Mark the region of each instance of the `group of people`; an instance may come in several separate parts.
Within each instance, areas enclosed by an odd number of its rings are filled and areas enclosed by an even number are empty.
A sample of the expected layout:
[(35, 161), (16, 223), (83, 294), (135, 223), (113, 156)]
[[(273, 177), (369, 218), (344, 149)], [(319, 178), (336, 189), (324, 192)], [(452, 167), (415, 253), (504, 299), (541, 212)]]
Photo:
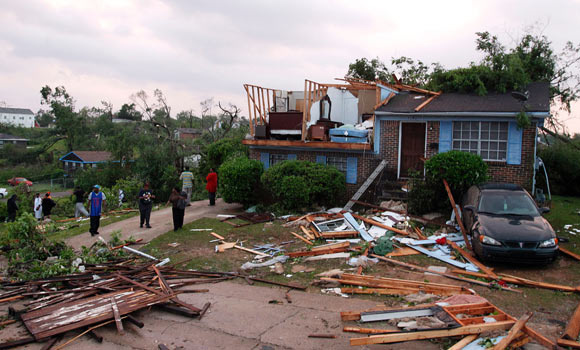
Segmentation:
[[(100, 218), (106, 202), (106, 196), (99, 185), (95, 185), (87, 197), (87, 193), (78, 186), (73, 193), (75, 200), (75, 217), (90, 217), (90, 227), (89, 231), (93, 237), (99, 234)], [(174, 227), (174, 231), (179, 230), (183, 225), (186, 206), (190, 206), (193, 184), (193, 173), (187, 168), (181, 174), (182, 186), (181, 190), (177, 187), (173, 188), (166, 205), (172, 205), (172, 210)], [(151, 213), (155, 196), (152, 191), (148, 182), (146, 182), (138, 194), (140, 218), (140, 228), (151, 228), (150, 221)], [(35, 217), (39, 220), (50, 218), (52, 209), (56, 206), (56, 202), (51, 198), (50, 192), (47, 192), (44, 197), (40, 197), (40, 193), (36, 193), (33, 206)], [(217, 184), (217, 173), (212, 168), (206, 178), (206, 189), (209, 195), (209, 205), (214, 207), (216, 198)], [(7, 203), (8, 215), (8, 221), (14, 221), (18, 210), (17, 199), (17, 195), (12, 195)], [(85, 207), (85, 201), (88, 200), (89, 211)]]
[[(34, 199), (33, 207), (35, 218), (39, 220), (39, 221), (50, 218), (52, 211), (52, 209), (56, 206), (56, 202), (51, 198), (51, 193), (47, 192), (42, 198), (39, 192), (35, 194)], [(14, 222), (16, 218), (17, 212), (19, 208), (17, 203), (18, 197), (15, 193), (7, 200), (7, 212), (8, 216), (7, 221), (10, 222)]]

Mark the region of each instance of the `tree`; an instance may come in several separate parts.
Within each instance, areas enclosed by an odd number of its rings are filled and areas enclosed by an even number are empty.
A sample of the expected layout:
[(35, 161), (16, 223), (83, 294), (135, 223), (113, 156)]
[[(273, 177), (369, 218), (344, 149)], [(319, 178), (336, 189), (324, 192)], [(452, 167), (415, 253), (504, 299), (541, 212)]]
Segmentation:
[(192, 128), (201, 128), (201, 119), (195, 115), (193, 109), (189, 109), (191, 110), (187, 110), (179, 112), (176, 116), (179, 126), (183, 127)]
[(41, 104), (50, 106), (50, 112), (54, 119), (56, 132), (64, 137), (66, 141), (67, 151), (71, 151), (74, 149), (77, 138), (82, 138), (83, 130), (83, 121), (74, 110), (74, 99), (67, 92), (63, 86), (57, 87), (54, 90), (47, 85), (40, 90), (42, 98)]
[(137, 121), (141, 121), (142, 119), (142, 115), (138, 110), (137, 112), (135, 103), (130, 103), (132, 104), (123, 104), (120, 109), (116, 114), (116, 118), (120, 119)]
[(50, 112), (40, 109), (37, 113), (35, 119), (38, 123), (40, 127), (48, 127), (54, 124), (54, 119)]

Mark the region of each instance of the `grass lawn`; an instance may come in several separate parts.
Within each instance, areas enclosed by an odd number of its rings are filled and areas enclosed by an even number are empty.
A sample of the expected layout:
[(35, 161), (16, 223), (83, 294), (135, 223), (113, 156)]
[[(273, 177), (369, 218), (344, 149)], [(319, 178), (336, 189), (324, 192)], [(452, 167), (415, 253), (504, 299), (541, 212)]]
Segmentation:
[[(551, 212), (546, 214), (545, 216), (550, 222), (559, 237), (569, 240), (569, 242), (563, 242), (562, 246), (576, 253), (580, 254), (580, 197), (553, 196)], [(563, 228), (567, 225), (573, 225), (567, 229)]]

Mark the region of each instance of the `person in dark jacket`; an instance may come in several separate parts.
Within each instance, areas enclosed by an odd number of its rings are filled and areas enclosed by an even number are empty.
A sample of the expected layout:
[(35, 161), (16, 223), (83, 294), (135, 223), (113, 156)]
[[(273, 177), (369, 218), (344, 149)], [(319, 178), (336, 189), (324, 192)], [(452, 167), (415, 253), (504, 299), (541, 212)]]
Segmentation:
[(140, 223), (140, 228), (143, 228), (143, 224), (145, 223), (147, 228), (151, 228), (150, 223), (150, 219), (152, 207), (152, 201), (155, 197), (150, 190), (150, 186), (148, 182), (146, 182), (143, 187), (140, 191), (138, 196), (139, 198)]
[(13, 194), (9, 200), (8, 198), (7, 205), (8, 218), (7, 221), (10, 222), (14, 222), (16, 217), (16, 214), (18, 210), (18, 206), (16, 202), (17, 199), (17, 195)]
[(172, 210), (174, 227), (174, 231), (179, 230), (183, 226), (185, 209), (187, 205), (187, 193), (184, 191), (180, 191), (178, 187), (174, 187), (167, 203), (167, 205), (172, 204)]
[(56, 205), (55, 201), (51, 198), (50, 192), (47, 192), (42, 200), (42, 208), (44, 219), (50, 219), (51, 212), (52, 210)]

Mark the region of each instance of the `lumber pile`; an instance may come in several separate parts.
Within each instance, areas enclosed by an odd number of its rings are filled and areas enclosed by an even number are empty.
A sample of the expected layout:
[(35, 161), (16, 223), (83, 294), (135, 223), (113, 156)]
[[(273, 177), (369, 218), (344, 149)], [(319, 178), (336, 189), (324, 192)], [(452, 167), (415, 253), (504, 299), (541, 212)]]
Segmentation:
[(574, 349), (580, 349), (580, 303), (571, 318), (561, 338), (557, 339), (557, 344), (563, 347), (566, 347)]
[[(554, 348), (556, 344), (525, 325), (530, 318), (531, 312), (517, 320), (494, 305), (486, 301), (472, 304), (446, 305), (428, 304), (406, 308), (383, 308), (358, 312), (354, 311), (342, 312), (341, 316), (342, 322), (355, 321), (359, 323), (378, 322), (401, 319), (406, 320), (405, 326), (411, 318), (418, 321), (423, 318), (437, 318), (443, 326), (434, 326), (430, 329), (423, 329), (411, 332), (394, 329), (387, 329), (363, 327), (345, 326), (342, 331), (369, 335), (365, 337), (351, 338), (350, 344), (354, 346), (376, 344), (387, 344), (407, 341), (454, 337), (465, 337), (450, 349), (460, 349), (478, 338), (480, 334), (492, 331), (508, 331), (507, 336), (494, 345), (494, 349), (505, 349), (509, 346), (515, 348), (528, 342), (530, 337), (547, 348)], [(403, 326), (399, 322), (398, 327)]]
[(10, 302), (26, 298), (30, 299), (23, 304), (24, 308), (14, 313), (29, 332), (31, 337), (11, 342), (0, 344), (0, 348), (6, 348), (29, 342), (50, 340), (54, 344), (54, 339), (69, 331), (91, 329), (114, 322), (119, 333), (124, 334), (123, 321), (128, 321), (134, 324), (143, 324), (130, 315), (136, 311), (155, 306), (167, 311), (200, 319), (209, 308), (210, 302), (198, 307), (187, 303), (179, 298), (180, 288), (185, 286), (217, 282), (238, 277), (236, 274), (228, 273), (180, 270), (174, 266), (155, 266), (156, 262), (138, 263), (133, 259), (126, 259), (97, 265), (86, 265), (85, 273), (21, 282), (4, 283), (1, 287), (3, 291), (0, 295), (0, 302)]

